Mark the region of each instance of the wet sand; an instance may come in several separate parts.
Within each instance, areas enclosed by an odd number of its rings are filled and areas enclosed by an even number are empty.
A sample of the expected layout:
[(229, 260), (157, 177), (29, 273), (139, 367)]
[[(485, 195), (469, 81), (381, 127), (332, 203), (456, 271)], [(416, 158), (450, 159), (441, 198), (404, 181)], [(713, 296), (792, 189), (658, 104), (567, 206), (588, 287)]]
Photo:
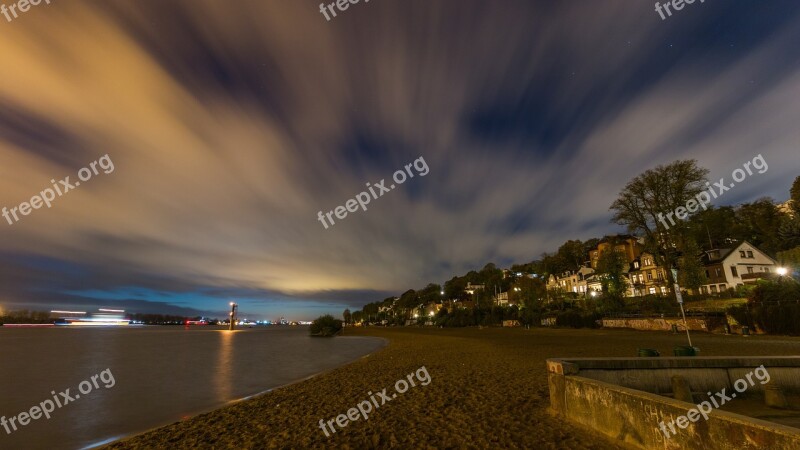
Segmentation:
[[(478, 329), (359, 328), (346, 330), (345, 336), (381, 336), (391, 342), (384, 349), (360, 360), (315, 377), (236, 404), (112, 444), (109, 448), (337, 448), (350, 449), (373, 448), (494, 448), (605, 449), (623, 448), (608, 439), (564, 422), (550, 414), (545, 359), (552, 357), (636, 356), (637, 348), (654, 348), (669, 356), (674, 345), (685, 345), (686, 336), (662, 332), (642, 332), (627, 330), (517, 329)], [(800, 349), (800, 338), (766, 336), (740, 337), (696, 333), (692, 343), (700, 348), (702, 356), (775, 355), (796, 355)], [(367, 398), (368, 391), (393, 393), (395, 382), (422, 367), (426, 367), (431, 379), (430, 385), (414, 387), (371, 413), (368, 420), (356, 420), (327, 438), (319, 427), (318, 421), (334, 419)]]

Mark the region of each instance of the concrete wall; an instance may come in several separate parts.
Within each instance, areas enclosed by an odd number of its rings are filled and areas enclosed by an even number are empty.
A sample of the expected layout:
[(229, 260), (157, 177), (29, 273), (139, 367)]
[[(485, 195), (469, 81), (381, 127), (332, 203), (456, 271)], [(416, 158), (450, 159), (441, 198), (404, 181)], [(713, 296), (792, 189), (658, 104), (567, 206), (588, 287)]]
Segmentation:
[[(800, 430), (785, 426), (719, 410), (712, 410), (707, 421), (702, 418), (685, 429), (676, 428), (678, 433), (667, 439), (659, 427), (660, 422), (668, 423), (687, 413), (695, 405), (645, 391), (600, 380), (610, 380), (643, 389), (659, 389), (663, 392), (671, 391), (670, 376), (678, 372), (689, 379), (694, 390), (704, 389), (716, 392), (763, 363), (770, 373), (772, 380), (789, 391), (800, 390), (800, 358), (642, 358), (636, 359), (618, 358), (602, 359), (596, 358), (561, 360), (548, 360), (551, 408), (558, 415), (570, 421), (592, 429), (629, 448), (658, 449), (700, 449), (704, 450), (731, 449), (800, 449)], [(751, 389), (755, 392), (764, 387), (757, 383)]]
[[(685, 330), (684, 322), (682, 318), (604, 318), (602, 321), (602, 326), (608, 328), (630, 328), (639, 330), (654, 331), (669, 331), (674, 323), (681, 332)], [(698, 318), (691, 317), (687, 319), (687, 324), (690, 330), (711, 332), (716, 331), (721, 331), (726, 321), (725, 317), (720, 317)]]

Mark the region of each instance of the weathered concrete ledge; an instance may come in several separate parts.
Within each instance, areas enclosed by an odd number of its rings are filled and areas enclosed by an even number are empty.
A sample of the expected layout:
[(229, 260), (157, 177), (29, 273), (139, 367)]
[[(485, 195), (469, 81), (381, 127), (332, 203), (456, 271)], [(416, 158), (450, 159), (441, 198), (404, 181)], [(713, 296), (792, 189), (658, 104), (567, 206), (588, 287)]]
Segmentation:
[(602, 318), (602, 326), (605, 328), (624, 328), (648, 331), (667, 331), (671, 330), (673, 325), (677, 326), (679, 331), (685, 331), (687, 326), (691, 331), (722, 332), (727, 321), (726, 317), (722, 316), (719, 317), (714, 316), (710, 317), (690, 317), (686, 319), (686, 325), (681, 317), (644, 317), (638, 318), (634, 317), (630, 318)]
[[(800, 357), (745, 357), (739, 358), (721, 357), (685, 358), (609, 358), (549, 359), (547, 363), (552, 411), (570, 421), (591, 428), (630, 448), (659, 449), (796, 449), (800, 448), (800, 429), (715, 409), (704, 419), (689, 424), (684, 430), (676, 427), (677, 433), (667, 438), (659, 427), (660, 422), (669, 423), (694, 408), (694, 404), (659, 395), (671, 392), (671, 377), (678, 374), (690, 382), (693, 391), (706, 392), (719, 392), (724, 388), (731, 392), (733, 383), (763, 364), (769, 373), (771, 380), (766, 386), (777, 385), (787, 392), (800, 393)], [(763, 395), (764, 386), (757, 382), (744, 393), (750, 396)]]

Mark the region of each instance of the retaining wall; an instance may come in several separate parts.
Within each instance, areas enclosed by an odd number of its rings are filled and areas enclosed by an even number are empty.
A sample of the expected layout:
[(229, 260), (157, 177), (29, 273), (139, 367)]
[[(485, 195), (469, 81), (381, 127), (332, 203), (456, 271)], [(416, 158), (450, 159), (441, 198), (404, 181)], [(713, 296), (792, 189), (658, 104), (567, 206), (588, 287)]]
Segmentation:
[[(686, 329), (682, 318), (676, 317), (669, 318), (602, 318), (602, 326), (606, 328), (630, 328), (639, 330), (654, 331), (667, 331), (671, 330), (674, 323), (681, 332)], [(704, 331), (709, 332), (722, 331), (726, 321), (726, 317), (706, 317), (702, 318), (688, 317), (687, 324), (690, 330), (695, 331)]]
[[(701, 418), (684, 429), (676, 428), (677, 434), (666, 437), (659, 427), (660, 422), (668, 423), (685, 414), (696, 405), (653, 393), (671, 391), (671, 377), (676, 374), (686, 377), (694, 388), (717, 392), (724, 388), (732, 390), (731, 383), (764, 363), (771, 377), (770, 384), (776, 383), (789, 392), (800, 392), (800, 357), (713, 358), (619, 358), (551, 359), (547, 361), (551, 404), (551, 409), (558, 415), (570, 421), (592, 429), (629, 448), (646, 449), (694, 449), (703, 450), (762, 449), (793, 450), (800, 449), (800, 429), (790, 427), (716, 409), (711, 412), (707, 421)], [(751, 388), (753, 393), (763, 392), (764, 387), (757, 383)]]

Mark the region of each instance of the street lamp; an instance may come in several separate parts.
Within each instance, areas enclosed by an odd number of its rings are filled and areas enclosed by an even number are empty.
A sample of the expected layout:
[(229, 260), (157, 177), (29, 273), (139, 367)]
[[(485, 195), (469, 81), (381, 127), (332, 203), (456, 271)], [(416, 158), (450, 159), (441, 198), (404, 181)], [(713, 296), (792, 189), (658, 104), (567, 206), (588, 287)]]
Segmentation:
[(778, 275), (783, 276), (785, 276), (788, 272), (788, 270), (784, 267), (779, 267), (777, 270)]

